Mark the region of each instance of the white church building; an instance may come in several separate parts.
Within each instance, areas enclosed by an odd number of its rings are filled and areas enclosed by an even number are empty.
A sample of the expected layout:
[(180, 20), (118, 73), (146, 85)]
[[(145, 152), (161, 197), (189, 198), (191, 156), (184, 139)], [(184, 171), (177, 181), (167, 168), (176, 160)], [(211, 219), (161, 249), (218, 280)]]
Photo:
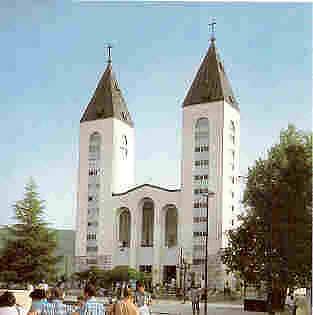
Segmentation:
[(80, 121), (78, 199), (76, 239), (76, 270), (83, 270), (92, 266), (109, 269), (119, 265), (127, 265), (141, 271), (151, 272), (154, 284), (180, 277), (179, 263), (182, 253), (198, 283), (203, 279), (205, 256), (206, 218), (206, 194), (209, 194), (208, 215), (208, 278), (209, 286), (223, 287), (225, 275), (219, 259), (220, 252), (227, 244), (225, 232), (233, 226), (238, 206), (238, 188), (240, 115), (239, 107), (226, 74), (225, 69), (217, 50), (214, 37), (212, 37), (209, 48), (204, 58), (182, 105), (182, 127), (181, 186), (174, 190), (149, 184), (135, 185), (135, 126), (114, 74), (110, 57), (106, 68)]

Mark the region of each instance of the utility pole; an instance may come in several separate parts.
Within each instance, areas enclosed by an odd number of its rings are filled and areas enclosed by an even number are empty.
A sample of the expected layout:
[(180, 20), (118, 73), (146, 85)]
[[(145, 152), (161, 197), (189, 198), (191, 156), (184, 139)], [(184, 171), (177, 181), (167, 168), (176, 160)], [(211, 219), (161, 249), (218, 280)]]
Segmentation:
[(184, 274), (183, 279), (183, 303), (185, 303), (186, 299), (186, 273), (187, 265), (185, 259), (183, 259)]
[(208, 225), (209, 213), (209, 209), (208, 205), (209, 197), (211, 197), (216, 193), (211, 192), (207, 192), (209, 193), (202, 195), (206, 197), (206, 220), (205, 239), (205, 291), (204, 310), (204, 315), (207, 315), (207, 307), (208, 299), (207, 301), (208, 285), (208, 234), (209, 230)]
[(206, 233), (205, 238), (206, 236), (205, 249), (205, 298), (204, 311), (204, 315), (207, 315), (207, 299), (208, 281), (208, 243), (208, 202), (209, 196), (207, 193), (206, 198)]

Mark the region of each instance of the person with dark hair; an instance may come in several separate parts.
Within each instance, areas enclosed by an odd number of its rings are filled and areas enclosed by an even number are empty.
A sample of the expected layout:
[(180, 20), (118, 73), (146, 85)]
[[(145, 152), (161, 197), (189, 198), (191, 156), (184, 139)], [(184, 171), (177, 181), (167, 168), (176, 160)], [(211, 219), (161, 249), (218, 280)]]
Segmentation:
[(5, 291), (0, 297), (0, 315), (26, 315), (27, 313), (27, 311), (18, 305), (16, 303), (16, 299), (13, 293), (8, 291)]
[(55, 287), (50, 290), (49, 295), (49, 299), (48, 303), (42, 305), (41, 311), (41, 315), (64, 315), (71, 314), (73, 311), (72, 306), (63, 304), (63, 299), (64, 297), (63, 290), (57, 287)]
[(83, 307), (84, 303), (84, 296), (81, 295), (77, 297), (77, 301), (76, 306), (78, 309)]
[(191, 299), (193, 315), (199, 315), (200, 311), (200, 307), (199, 305), (200, 301), (200, 297), (201, 293), (199, 289), (194, 286), (193, 286), (190, 292), (190, 299)]
[(104, 303), (97, 302), (96, 297), (96, 289), (94, 285), (90, 283), (89, 283), (85, 286), (84, 291), (84, 298), (85, 302), (83, 306), (76, 311), (79, 315), (104, 315), (105, 313), (105, 308), (103, 304)]
[(294, 294), (294, 292), (289, 292), (288, 296), (287, 294), (285, 305), (286, 304), (288, 309), (290, 313), (290, 314), (295, 315), (296, 313), (297, 306), (296, 304), (296, 300)]
[(45, 290), (43, 289), (36, 289), (29, 294), (31, 295), (29, 295), (32, 300), (32, 304), (29, 313), (35, 313), (40, 314), (41, 310), (43, 305), (47, 303), (47, 294)]
[(149, 306), (151, 303), (151, 296), (147, 293), (145, 292), (145, 288), (144, 284), (140, 281), (137, 281), (136, 285), (135, 300), (135, 305), (138, 307), (140, 315), (149, 315), (150, 313)]
[(119, 302), (113, 305), (113, 315), (139, 315), (139, 311), (137, 306), (133, 303), (133, 291), (131, 288), (125, 287), (123, 291), (123, 299)]

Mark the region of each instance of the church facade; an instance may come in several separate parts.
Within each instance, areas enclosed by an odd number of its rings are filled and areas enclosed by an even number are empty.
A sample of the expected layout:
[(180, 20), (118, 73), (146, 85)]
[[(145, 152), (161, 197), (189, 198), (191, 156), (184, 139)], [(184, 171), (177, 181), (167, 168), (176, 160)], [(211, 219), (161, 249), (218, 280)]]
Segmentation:
[(238, 188), (240, 111), (216, 47), (215, 39), (212, 38), (209, 48), (200, 66), (182, 105), (182, 130), (181, 185), (176, 189), (169, 189), (149, 184), (135, 186), (135, 126), (113, 71), (112, 64), (110, 60), (80, 121), (79, 165), (76, 243), (76, 270), (83, 270), (93, 266), (108, 269), (118, 265), (126, 265), (144, 272), (151, 272), (154, 284), (174, 278), (180, 279), (182, 258), (187, 262), (196, 282), (201, 282), (204, 274), (206, 227), (208, 222), (208, 259), (209, 286), (223, 287), (225, 275), (223, 266), (219, 259), (221, 251), (227, 244), (226, 233), (235, 223), (236, 212), (238, 208)]

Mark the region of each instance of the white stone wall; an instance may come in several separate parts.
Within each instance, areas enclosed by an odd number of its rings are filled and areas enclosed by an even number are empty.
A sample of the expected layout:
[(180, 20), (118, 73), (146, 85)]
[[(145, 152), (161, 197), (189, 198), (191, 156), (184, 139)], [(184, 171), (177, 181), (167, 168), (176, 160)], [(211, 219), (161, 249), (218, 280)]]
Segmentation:
[[(111, 193), (112, 163), (112, 157), (113, 149), (112, 151), (113, 137), (113, 123), (112, 119), (100, 119), (102, 120), (87, 121), (80, 124), (79, 158), (78, 182), (77, 209), (76, 250), (76, 256), (86, 256), (87, 236), (87, 220), (88, 198), (88, 165), (89, 143), (90, 136), (95, 132), (98, 132), (101, 136), (101, 157), (100, 166), (101, 170), (100, 183), (100, 198), (99, 202), (100, 212), (100, 216), (103, 215), (105, 204)], [(100, 224), (99, 228), (101, 231), (101, 223)]]
[[(221, 220), (222, 198), (222, 152), (223, 146), (222, 142), (223, 126), (223, 102), (213, 102), (211, 103), (187, 106), (183, 108), (183, 126), (182, 175), (182, 206), (186, 219), (184, 228), (187, 233), (192, 236), (193, 208), (193, 176), (196, 173), (193, 171), (194, 141), (195, 141), (194, 132), (195, 124), (198, 119), (202, 117), (208, 118), (210, 131), (209, 132), (209, 183), (208, 188), (216, 194), (209, 202), (209, 254), (214, 254), (221, 246)], [(192, 238), (189, 247), (195, 242)]]
[[(120, 191), (132, 185), (134, 181), (134, 132), (133, 128), (119, 120), (112, 118), (87, 121), (80, 124), (79, 163), (77, 221), (76, 256), (86, 256), (87, 239), (87, 233), (88, 185), (88, 163), (89, 141), (90, 137), (94, 132), (98, 132), (101, 136), (100, 171), (99, 180), (100, 188), (98, 206), (99, 204), (99, 210), (97, 234), (98, 256), (112, 255), (113, 247), (113, 227), (114, 215), (112, 209), (112, 191)], [(121, 141), (122, 135), (126, 135), (127, 139), (128, 156), (125, 161), (121, 155)]]
[[(135, 169), (135, 133), (134, 128), (117, 119), (113, 119), (113, 126), (114, 130), (113, 139), (113, 154), (112, 175), (113, 173), (112, 182), (112, 192), (116, 193), (121, 192), (126, 190), (134, 185)], [(127, 140), (127, 158), (125, 159), (123, 158), (121, 150), (121, 146), (122, 136), (126, 136)]]
[[(231, 222), (235, 215), (230, 208), (233, 204), (237, 209), (238, 195), (238, 186), (236, 183), (239, 167), (239, 142), (240, 116), (239, 112), (223, 101), (209, 103), (187, 106), (183, 108), (183, 125), (182, 175), (182, 207), (185, 218), (184, 233), (192, 235), (193, 209), (193, 177), (197, 171), (193, 169), (195, 140), (194, 133), (195, 125), (198, 119), (202, 117), (208, 118), (209, 122), (209, 182), (208, 186), (209, 190), (216, 194), (209, 201), (209, 223), (208, 246), (208, 254), (213, 257), (222, 247), (226, 245), (226, 241), (224, 232), (231, 227)], [(233, 147), (229, 138), (229, 128), (230, 120), (235, 121), (235, 136), (236, 142)], [(235, 158), (234, 169), (230, 166), (229, 157), (229, 149), (234, 149), (235, 153)], [(188, 246), (200, 244), (200, 241), (193, 237)], [(215, 282), (218, 287), (222, 287), (223, 283), (222, 277)], [(215, 274), (223, 277), (221, 272), (212, 271), (211, 275)], [(235, 184), (231, 184), (231, 176), (235, 176)], [(194, 268), (200, 272), (201, 268)], [(233, 198), (231, 191), (235, 192)]]
[[(131, 216), (131, 239), (128, 260), (128, 264), (132, 267), (138, 269), (140, 265), (152, 265), (153, 270), (158, 270), (158, 273), (153, 273), (153, 279), (154, 283), (159, 282), (162, 277), (162, 271), (163, 265), (176, 265), (178, 261), (178, 248), (185, 243), (186, 234), (182, 231), (182, 227), (181, 223), (183, 219), (183, 215), (180, 200), (180, 191), (168, 191), (158, 188), (152, 187), (148, 185), (144, 185), (122, 195), (114, 196), (112, 200), (112, 205), (114, 220), (113, 242), (114, 250), (113, 265), (118, 265), (125, 253), (118, 251), (118, 219), (119, 209), (125, 207), (129, 209)], [(142, 211), (143, 201), (145, 198), (152, 199), (154, 206), (154, 238), (153, 247), (141, 247), (142, 217)], [(165, 225), (164, 227), (165, 207), (168, 205), (175, 205), (178, 212), (178, 243), (176, 247), (172, 248), (166, 248), (164, 241)]]
[[(236, 216), (238, 214), (239, 208), (238, 199), (239, 201), (239, 183), (238, 179), (239, 171), (239, 159), (240, 137), (240, 115), (239, 111), (235, 109), (230, 105), (226, 102), (224, 102), (224, 121), (223, 144), (223, 243), (223, 247), (227, 246), (226, 232), (235, 226)], [(235, 144), (231, 137), (230, 124), (231, 121), (233, 121), (235, 125)], [(233, 170), (232, 167), (233, 160), (231, 151), (235, 151), (234, 168)], [(235, 180), (234, 185), (232, 182), (232, 176)], [(232, 191), (235, 194), (232, 197)], [(234, 211), (232, 210), (232, 206), (234, 206)], [(234, 225), (231, 224), (233, 219)]]

